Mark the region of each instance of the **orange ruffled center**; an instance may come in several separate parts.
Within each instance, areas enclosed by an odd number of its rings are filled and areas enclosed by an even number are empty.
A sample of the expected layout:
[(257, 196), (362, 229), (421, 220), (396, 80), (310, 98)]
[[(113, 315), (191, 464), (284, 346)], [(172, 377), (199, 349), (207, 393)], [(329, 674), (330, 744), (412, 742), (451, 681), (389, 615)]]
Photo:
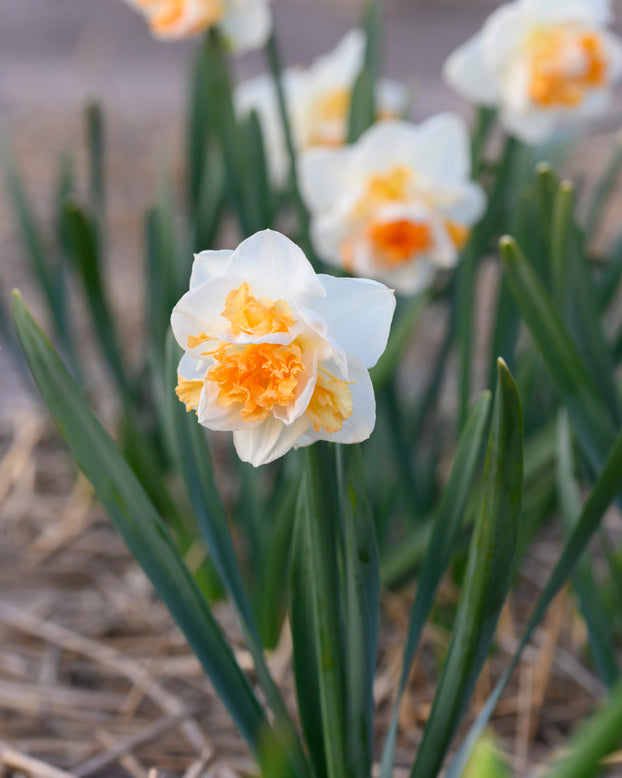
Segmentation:
[(602, 40), (597, 33), (590, 31), (580, 31), (563, 27), (539, 31), (534, 34), (529, 42), (530, 79), (529, 84), (529, 96), (532, 102), (544, 108), (572, 108), (582, 103), (588, 91), (605, 86), (607, 75), (608, 65)]
[(422, 222), (417, 223), (407, 220), (398, 220), (384, 223), (372, 223), (369, 229), (369, 238), (376, 254), (382, 259), (383, 263), (391, 267), (397, 267), (412, 258), (415, 254), (425, 252), (433, 246), (433, 238), (431, 229), (428, 223)]
[[(296, 400), (298, 385), (304, 371), (302, 342), (298, 339), (287, 345), (269, 343), (235, 344), (223, 342), (216, 348), (204, 353), (213, 359), (214, 363), (206, 372), (205, 381), (215, 382), (218, 390), (218, 402), (223, 406), (240, 405), (240, 417), (246, 422), (261, 422), (277, 407), (287, 408)], [(288, 331), (296, 324), (288, 304), (283, 300), (273, 301), (266, 297), (255, 298), (250, 285), (245, 282), (227, 295), (222, 315), (230, 322), (232, 334), (264, 335)], [(352, 399), (348, 384), (320, 368), (313, 394), (306, 411), (316, 431), (324, 428), (329, 434), (340, 430), (345, 419), (352, 415)], [(176, 392), (188, 411), (198, 408), (204, 381), (199, 379), (186, 379), (180, 375)], [(202, 332), (188, 336), (188, 347), (192, 348), (211, 339)]]

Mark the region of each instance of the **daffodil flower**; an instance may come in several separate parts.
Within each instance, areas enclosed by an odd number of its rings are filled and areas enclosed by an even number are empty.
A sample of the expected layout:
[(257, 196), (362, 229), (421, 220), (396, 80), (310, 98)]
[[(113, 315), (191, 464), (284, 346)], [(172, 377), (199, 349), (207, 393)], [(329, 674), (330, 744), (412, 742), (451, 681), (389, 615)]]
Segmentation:
[(177, 39), (195, 35), (216, 25), (233, 49), (241, 51), (260, 47), (265, 43), (271, 31), (272, 21), (268, 4), (271, 0), (125, 0), (129, 5), (143, 13), (149, 23), (152, 34), (156, 37), (164, 39)]
[(470, 158), (468, 133), (464, 121), (452, 114), (441, 114), (417, 126), (403, 121), (384, 121), (372, 126), (355, 144), (339, 149), (311, 150), (302, 155), (300, 162), (301, 191), (311, 212), (311, 233), (317, 252), (327, 261), (344, 268), (355, 275), (378, 278), (404, 294), (413, 294), (429, 284), (438, 269), (453, 267), (473, 225), (482, 214), (485, 198), (481, 187), (469, 180)]
[(385, 349), (395, 304), (393, 291), (371, 280), (335, 278), (316, 274), (300, 248), (282, 234), (268, 230), (249, 237), (234, 251), (206, 251), (196, 255), (189, 290), (174, 308), (171, 320), (175, 338), (186, 352), (179, 363), (177, 394), (188, 410), (197, 412), (199, 424), (214, 430), (233, 431), (234, 443), (240, 458), (256, 466), (279, 458), (291, 448), (308, 445), (319, 439), (352, 444), (370, 436), (375, 423), (375, 399), (368, 371)]
[[(306, 69), (291, 68), (284, 71), (282, 77), (294, 143), (297, 151), (320, 146), (341, 146), (346, 142), (348, 119), (353, 85), (363, 66), (364, 61), (365, 37), (361, 29), (355, 28), (344, 37), (333, 51), (317, 59)], [(288, 160), (284, 137), (280, 121), (276, 91), (271, 76), (262, 75), (243, 82), (235, 89), (235, 102), (238, 113), (243, 116), (255, 110), (260, 120), (265, 139), (271, 173), (276, 183), (284, 183), (288, 169)], [(395, 80), (381, 79), (377, 88), (378, 118), (398, 117), (406, 112), (408, 105), (408, 90)]]
[(610, 99), (612, 86), (622, 72), (622, 41), (605, 28), (611, 16), (608, 0), (518, 0), (498, 8), (486, 21), (481, 31), (458, 48), (447, 60), (444, 70), (445, 79), (456, 91), (474, 103), (498, 107), (501, 122), (511, 134), (526, 143), (533, 144), (545, 141), (564, 119), (598, 113), (606, 109)]

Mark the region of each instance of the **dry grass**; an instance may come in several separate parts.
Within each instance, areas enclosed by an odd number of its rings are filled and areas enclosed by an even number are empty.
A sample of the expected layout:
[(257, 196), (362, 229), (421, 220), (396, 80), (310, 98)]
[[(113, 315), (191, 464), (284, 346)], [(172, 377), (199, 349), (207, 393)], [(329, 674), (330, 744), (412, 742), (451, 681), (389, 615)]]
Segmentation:
[[(128, 775), (138, 778), (173, 775), (189, 778), (232, 778), (253, 775), (253, 763), (244, 744), (174, 624), (103, 515), (89, 488), (45, 420), (31, 416), (18, 419), (0, 432), (0, 502), (2, 506), (0, 563), (0, 765), (8, 774), (57, 778)], [(494, 727), (517, 775), (527, 776), (565, 741), (568, 731), (595, 706), (604, 689), (583, 659), (586, 632), (565, 590), (552, 606), (496, 713)], [(501, 618), (494, 653), (485, 668), (474, 697), (473, 712), (481, 706), (516, 645), (517, 636), (557, 554), (559, 537), (547, 530), (525, 560), (516, 589)], [(397, 778), (405, 775), (428, 714), (439, 663), (450, 637), (440, 617), (426, 627), (423, 646), (411, 673), (410, 687), (401, 712)], [(379, 735), (385, 731), (401, 663), (401, 648), (408, 618), (410, 594), (385, 596), (378, 670), (375, 691)], [(294, 708), (289, 634), (285, 630), (280, 645), (269, 662), (289, 704)], [(251, 672), (251, 664), (227, 607), (219, 603), (215, 613), (233, 643), (240, 663)], [(441, 609), (456, 603), (459, 592), (446, 580), (441, 595)], [(622, 774), (622, 754), (610, 775)]]

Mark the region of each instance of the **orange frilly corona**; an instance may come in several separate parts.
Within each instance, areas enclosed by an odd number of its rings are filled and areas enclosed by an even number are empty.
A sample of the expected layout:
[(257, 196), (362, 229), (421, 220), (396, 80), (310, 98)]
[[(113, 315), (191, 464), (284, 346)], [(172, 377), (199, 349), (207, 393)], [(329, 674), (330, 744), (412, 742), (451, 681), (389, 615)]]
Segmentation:
[(509, 133), (528, 144), (544, 142), (556, 130), (561, 122), (603, 112), (610, 102), (612, 87), (622, 74), (622, 41), (607, 29), (611, 16), (610, 0), (517, 0), (500, 7), (487, 19), (481, 31), (458, 48), (447, 60), (444, 70), (445, 79), (460, 95), (477, 104), (498, 107), (500, 120)]
[(210, 429), (232, 431), (239, 457), (257, 466), (276, 459), (293, 447), (308, 445), (319, 439), (347, 443), (359, 442), (370, 435), (375, 423), (375, 400), (368, 371), (385, 349), (395, 304), (393, 292), (384, 285), (367, 279), (346, 279), (316, 274), (300, 248), (280, 233), (267, 230), (248, 238), (234, 251), (205, 251), (195, 257), (190, 289), (174, 308), (171, 320), (176, 339), (185, 352), (178, 367), (177, 395), (188, 411), (196, 412), (200, 424)]

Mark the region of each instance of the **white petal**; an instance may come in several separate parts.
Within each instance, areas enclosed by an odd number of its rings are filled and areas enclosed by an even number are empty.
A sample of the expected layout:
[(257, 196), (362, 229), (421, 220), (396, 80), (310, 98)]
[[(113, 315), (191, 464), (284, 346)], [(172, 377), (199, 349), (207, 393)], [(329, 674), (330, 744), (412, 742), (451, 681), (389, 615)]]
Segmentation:
[(301, 193), (307, 205), (311, 211), (331, 209), (341, 196), (350, 186), (350, 171), (352, 164), (352, 154), (349, 148), (337, 149), (315, 148), (305, 151), (300, 155), (298, 168)]
[(590, 22), (602, 25), (608, 24), (612, 17), (610, 0), (545, 0), (523, 0), (522, 4), (526, 12), (535, 20), (540, 23), (556, 24), (573, 21), (582, 22)]
[(443, 78), (460, 95), (471, 102), (483, 105), (495, 105), (499, 98), (499, 92), (496, 80), (487, 67), (484, 58), (482, 43), (482, 34), (478, 33), (456, 49), (446, 61), (443, 67)]
[[(228, 322), (221, 316), (227, 294), (237, 285), (236, 281), (225, 278), (216, 278), (193, 288), (180, 299), (174, 308), (171, 317), (171, 324), (176, 340), (183, 349), (188, 351), (188, 335), (196, 336), (201, 332), (211, 337), (217, 337), (228, 326)], [(198, 358), (209, 347), (204, 342), (189, 352)]]
[[(234, 100), (236, 111), (239, 116), (247, 116), (254, 110), (257, 114), (261, 126), (270, 174), (272, 179), (277, 186), (282, 186), (286, 182), (289, 169), (289, 160), (278, 107), (278, 100), (272, 77), (266, 74), (257, 77), (248, 79), (237, 86), (234, 92)], [(290, 101), (288, 85), (292, 80), (287, 70), (282, 76), (287, 105)]]
[(227, 264), (234, 251), (229, 250), (206, 250), (194, 255), (194, 259), (190, 281), (190, 288), (223, 275)]
[(283, 299), (287, 301), (296, 300), (303, 302), (314, 297), (324, 295), (324, 290), (308, 260), (301, 249), (290, 239), (278, 232), (270, 230), (264, 230), (253, 235), (241, 243), (234, 253), (227, 268), (227, 273), (246, 281), (252, 285), (254, 295), (258, 297), (266, 296), (272, 300)]
[(376, 97), (378, 112), (380, 118), (390, 117), (405, 118), (411, 106), (412, 100), (411, 90), (407, 86), (400, 82), (392, 79), (379, 79), (376, 90)]
[(416, 127), (416, 134), (411, 155), (411, 164), (416, 173), (433, 178), (439, 177), (452, 180), (469, 178), (471, 165), (469, 132), (465, 122), (459, 115), (447, 112), (432, 117)]
[(310, 231), (313, 244), (319, 256), (325, 261), (337, 267), (344, 268), (341, 250), (342, 241), (349, 236), (348, 218), (341, 208), (311, 216)]
[(197, 359), (189, 354), (185, 353), (181, 358), (178, 366), (177, 373), (187, 380), (203, 380), (211, 360), (209, 362), (204, 359)]
[(404, 264), (397, 268), (392, 270), (381, 271), (375, 274), (379, 279), (392, 286), (397, 294), (408, 296), (413, 296), (426, 289), (431, 285), (438, 272), (436, 268), (429, 262), (422, 258), (418, 258), (411, 262)]
[(439, 213), (451, 220), (466, 226), (471, 226), (477, 222), (483, 214), (486, 206), (486, 195), (482, 187), (474, 182), (468, 181), (463, 183), (456, 184), (444, 191), (439, 196), (440, 204)]
[(494, 79), (500, 78), (507, 63), (512, 60), (528, 35), (530, 34), (534, 26), (533, 15), (524, 7), (524, 3), (514, 2), (499, 7), (487, 19), (482, 30), (482, 39), (481, 43), (484, 66)]
[(225, 14), (218, 26), (233, 49), (237, 51), (244, 51), (264, 46), (272, 30), (272, 14), (267, 4), (268, 0), (227, 0)]
[(227, 405), (221, 404), (218, 399), (219, 391), (218, 387), (214, 381), (206, 380), (200, 398), (198, 409), (198, 420), (201, 425), (212, 430), (225, 431), (234, 431), (241, 428), (252, 427), (262, 422), (245, 422), (240, 415), (242, 406), (238, 403)]
[(384, 120), (376, 123), (362, 135), (357, 144), (353, 148), (351, 166), (363, 183), (369, 175), (387, 171), (395, 167), (413, 167), (413, 160), (418, 160), (417, 149), (419, 138), (418, 127), (412, 123), (400, 120)]
[(326, 275), (319, 275), (327, 292), (327, 297), (314, 301), (314, 308), (324, 317), (333, 336), (348, 354), (355, 354), (366, 368), (372, 367), (385, 350), (395, 307), (395, 298), (392, 290), (382, 284), (366, 279), (337, 278)]
[(296, 441), (302, 436), (310, 424), (309, 418), (304, 415), (291, 424), (287, 425), (270, 415), (259, 425), (251, 428), (245, 427), (235, 431), (233, 437), (236, 450), (242, 460), (250, 463), (255, 467), (272, 461), (282, 456), (295, 445)]
[(365, 45), (365, 37), (363, 31), (359, 28), (354, 28), (345, 35), (332, 52), (316, 59), (308, 71), (312, 85), (313, 91), (334, 90), (350, 86), (358, 75), (363, 65)]
[(301, 445), (308, 445), (308, 441), (317, 440), (325, 440), (337, 443), (357, 443), (367, 439), (371, 434), (375, 425), (376, 413), (376, 407), (373, 386), (367, 370), (359, 359), (355, 355), (350, 355), (348, 362), (349, 381), (353, 382), (349, 386), (352, 395), (353, 411), (352, 415), (344, 421), (342, 429), (338, 432), (328, 433), (322, 429), (317, 433), (311, 425), (306, 431), (305, 438), (301, 441)]
[(509, 133), (528, 145), (536, 145), (544, 142), (554, 133), (557, 123), (557, 118), (554, 112), (547, 112), (535, 109), (527, 112), (517, 113), (507, 109), (501, 111), (500, 118), (501, 123)]

